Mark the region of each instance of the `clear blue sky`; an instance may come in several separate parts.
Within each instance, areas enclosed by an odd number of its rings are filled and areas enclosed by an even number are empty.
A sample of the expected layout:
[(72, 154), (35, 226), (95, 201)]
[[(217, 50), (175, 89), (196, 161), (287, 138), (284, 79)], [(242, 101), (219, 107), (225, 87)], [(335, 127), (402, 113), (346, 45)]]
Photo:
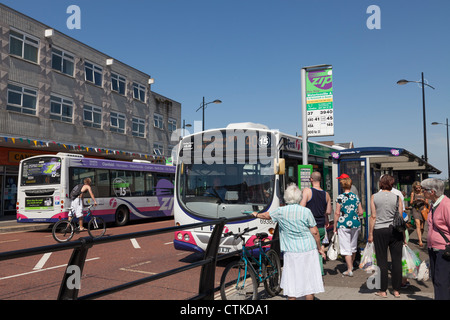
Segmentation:
[[(446, 126), (431, 126), (432, 121), (445, 122), (445, 118), (450, 116), (450, 81), (448, 76), (450, 69), (450, 0), (320, 0), (130, 0), (126, 1), (2, 0), (5, 4), (152, 76), (156, 81), (151, 89), (182, 103), (182, 117), (188, 124), (201, 119), (201, 111), (195, 112), (205, 95), (206, 102), (221, 98), (224, 103), (207, 105), (206, 114), (206, 128), (223, 127), (232, 122), (250, 121), (263, 124), (290, 134), (301, 133), (301, 116), (300, 69), (305, 66), (321, 64), (333, 64), (335, 136), (311, 139), (344, 142), (353, 141), (357, 147), (379, 146), (404, 148), (419, 156), (423, 155), (422, 92), (420, 87), (412, 83), (400, 87), (396, 82), (401, 79), (419, 81), (423, 71), (425, 78), (436, 90), (426, 88), (428, 151), (429, 162), (443, 171), (442, 177), (447, 177)], [(73, 3), (81, 8), (81, 30), (68, 30), (66, 8)], [(381, 9), (381, 29), (368, 30), (366, 22), (371, 15), (365, 12), (373, 3)]]

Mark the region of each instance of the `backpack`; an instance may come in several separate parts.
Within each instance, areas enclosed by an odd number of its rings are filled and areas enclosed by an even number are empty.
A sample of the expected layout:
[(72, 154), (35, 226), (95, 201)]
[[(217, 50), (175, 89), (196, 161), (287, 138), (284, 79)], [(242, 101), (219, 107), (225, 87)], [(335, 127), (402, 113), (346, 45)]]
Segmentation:
[(82, 193), (81, 190), (84, 185), (85, 184), (79, 184), (75, 186), (70, 193), (69, 198), (70, 196), (71, 201), (75, 200), (78, 196)]

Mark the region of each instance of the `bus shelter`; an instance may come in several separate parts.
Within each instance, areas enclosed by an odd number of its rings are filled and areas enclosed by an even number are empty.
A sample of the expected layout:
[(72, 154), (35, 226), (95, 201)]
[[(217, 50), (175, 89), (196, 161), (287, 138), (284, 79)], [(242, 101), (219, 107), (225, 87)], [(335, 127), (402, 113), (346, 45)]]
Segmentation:
[(333, 180), (333, 201), (342, 191), (337, 177), (344, 173), (349, 175), (357, 191), (365, 213), (363, 223), (362, 235), (367, 239), (368, 231), (368, 218), (371, 214), (370, 209), (370, 201), (371, 195), (379, 191), (378, 183), (382, 174), (389, 174), (395, 177), (395, 187), (409, 196), (414, 181), (421, 181), (430, 174), (440, 174), (441, 171), (414, 154), (405, 149), (400, 148), (382, 147), (366, 147), (349, 149), (332, 152)]

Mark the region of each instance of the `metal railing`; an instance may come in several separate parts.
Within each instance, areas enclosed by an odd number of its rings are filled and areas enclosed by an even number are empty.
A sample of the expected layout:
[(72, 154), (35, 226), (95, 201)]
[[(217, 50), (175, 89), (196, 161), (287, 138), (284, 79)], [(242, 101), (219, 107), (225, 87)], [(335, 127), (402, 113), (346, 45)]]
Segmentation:
[[(8, 260), (41, 254), (74, 249), (68, 263), (59, 289), (58, 300), (82, 300), (99, 298), (120, 291), (134, 287), (198, 267), (202, 267), (200, 275), (198, 294), (190, 299), (195, 300), (213, 300), (215, 289), (214, 285), (216, 265), (217, 261), (224, 259), (236, 254), (236, 252), (234, 252), (218, 257), (218, 250), (224, 227), (226, 223), (234, 222), (248, 219), (248, 217), (241, 217), (229, 219), (221, 218), (207, 222), (165, 228), (118, 235), (108, 237), (94, 238), (87, 237), (71, 242), (45, 246), (0, 253), (0, 261)], [(73, 268), (76, 267), (79, 273), (81, 282), (81, 276), (89, 249), (95, 245), (151, 236), (182, 230), (192, 229), (211, 225), (215, 225), (207, 246), (203, 259), (185, 266), (169, 270), (133, 281), (78, 297), (79, 286), (67, 285), (73, 281)], [(278, 236), (271, 241), (273, 247), (279, 252), (279, 245)]]

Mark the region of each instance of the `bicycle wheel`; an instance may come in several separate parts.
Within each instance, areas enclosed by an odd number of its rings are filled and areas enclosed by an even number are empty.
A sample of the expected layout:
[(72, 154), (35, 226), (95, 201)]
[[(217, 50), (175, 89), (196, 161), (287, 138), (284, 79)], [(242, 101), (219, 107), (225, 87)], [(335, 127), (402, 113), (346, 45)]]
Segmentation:
[(88, 231), (89, 235), (93, 238), (97, 238), (102, 236), (105, 234), (106, 230), (106, 225), (104, 221), (101, 217), (93, 216), (89, 222), (88, 225)]
[(245, 262), (242, 260), (238, 261), (235, 261), (228, 264), (223, 273), (221, 278), (220, 291), (222, 300), (256, 300), (258, 297), (258, 293), (257, 289), (259, 285), (256, 275), (251, 267), (245, 268)]
[(71, 223), (67, 220), (60, 220), (53, 225), (52, 232), (53, 238), (58, 242), (66, 242), (68, 241), (73, 237), (74, 233), (74, 227), (72, 223)]
[(280, 259), (278, 255), (275, 251), (271, 249), (271, 250), (267, 251), (263, 264), (264, 287), (268, 294), (273, 297), (281, 292), (280, 281), (281, 283), (281, 264)]

